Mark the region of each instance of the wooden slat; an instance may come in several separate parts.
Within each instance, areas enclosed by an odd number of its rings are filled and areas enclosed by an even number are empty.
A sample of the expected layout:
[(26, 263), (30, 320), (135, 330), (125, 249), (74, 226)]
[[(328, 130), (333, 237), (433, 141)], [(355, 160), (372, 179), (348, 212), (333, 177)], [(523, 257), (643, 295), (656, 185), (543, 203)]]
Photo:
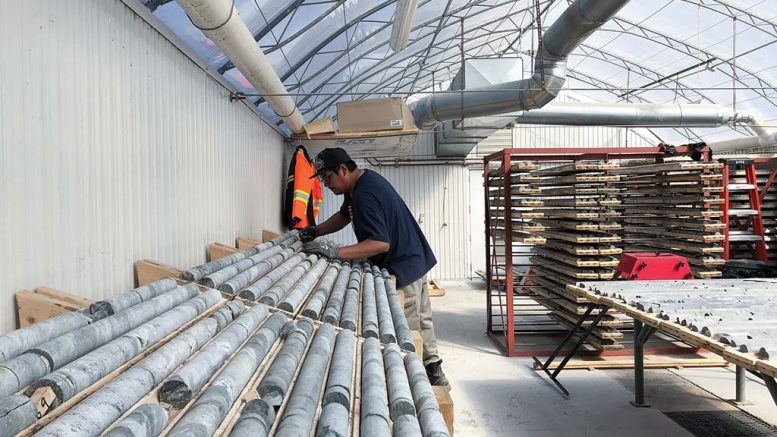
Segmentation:
[(545, 176), (550, 175), (561, 175), (580, 172), (589, 172), (611, 170), (619, 169), (619, 164), (615, 163), (593, 162), (579, 161), (573, 163), (560, 165), (543, 169), (534, 170), (530, 174), (537, 175), (541, 175)]

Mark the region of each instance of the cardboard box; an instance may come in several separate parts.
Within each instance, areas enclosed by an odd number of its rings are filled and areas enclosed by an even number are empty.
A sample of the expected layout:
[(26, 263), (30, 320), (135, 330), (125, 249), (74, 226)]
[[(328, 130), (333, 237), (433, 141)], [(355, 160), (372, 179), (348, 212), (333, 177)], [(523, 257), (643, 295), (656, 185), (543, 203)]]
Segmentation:
[(377, 99), (338, 103), (337, 108), (339, 132), (361, 132), (395, 130), (414, 129), (415, 125), (413, 116), (402, 98), (384, 98)]
[(331, 133), (335, 132), (335, 128), (334, 123), (332, 117), (325, 117), (325, 118), (307, 123), (304, 128), (307, 135), (312, 135), (324, 133)]

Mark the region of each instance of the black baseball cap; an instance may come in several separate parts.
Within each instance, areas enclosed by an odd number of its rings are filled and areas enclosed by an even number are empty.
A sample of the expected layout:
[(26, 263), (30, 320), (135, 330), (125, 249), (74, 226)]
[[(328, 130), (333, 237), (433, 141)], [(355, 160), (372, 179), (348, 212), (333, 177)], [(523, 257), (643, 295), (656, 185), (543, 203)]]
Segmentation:
[(316, 173), (311, 178), (317, 177), (327, 170), (333, 171), (342, 164), (346, 164), (353, 161), (344, 149), (340, 148), (327, 148), (318, 153), (315, 160)]

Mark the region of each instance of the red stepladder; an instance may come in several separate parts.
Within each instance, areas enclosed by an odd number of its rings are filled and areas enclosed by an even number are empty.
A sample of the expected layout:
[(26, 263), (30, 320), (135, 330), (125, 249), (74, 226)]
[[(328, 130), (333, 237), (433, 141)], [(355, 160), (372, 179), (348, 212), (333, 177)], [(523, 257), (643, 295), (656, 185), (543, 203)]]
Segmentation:
[[(729, 260), (734, 258), (735, 251), (733, 250), (736, 246), (745, 244), (754, 246), (752, 259), (763, 262), (767, 261), (765, 234), (761, 209), (761, 200), (759, 194), (755, 164), (753, 160), (747, 159), (720, 159), (723, 164), (723, 197), (724, 201), (722, 205), (723, 215), (722, 219), (725, 224), (724, 259)], [(746, 193), (749, 201), (749, 208), (731, 208), (731, 199), (732, 193)], [(745, 170), (745, 183), (730, 183), (731, 173), (741, 169)]]

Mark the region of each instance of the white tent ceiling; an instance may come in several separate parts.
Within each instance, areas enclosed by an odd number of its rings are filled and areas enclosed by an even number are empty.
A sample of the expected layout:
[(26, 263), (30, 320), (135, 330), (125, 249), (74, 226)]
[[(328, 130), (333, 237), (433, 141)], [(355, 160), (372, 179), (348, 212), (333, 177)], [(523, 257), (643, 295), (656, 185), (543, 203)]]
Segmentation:
[[(434, 89), (445, 89), (461, 64), (461, 27), (466, 58), (516, 56), (524, 58), (524, 69), (529, 74), (538, 37), (535, 18), (536, 0), (420, 0), (407, 48), (396, 54), (388, 46), (396, 4), (394, 0), (234, 0), (237, 9), (308, 121), (335, 114), (337, 101), (394, 96), (407, 96)], [(757, 113), (766, 126), (777, 126), (777, 11), (774, 0), (687, 0), (640, 0), (631, 2), (569, 56), (569, 75), (564, 89), (601, 102), (716, 103), (736, 108), (737, 112)], [(168, 0), (140, 0), (215, 70), (219, 72), (244, 93), (271, 119), (280, 120), (237, 69), (233, 68), (218, 48), (199, 31), (175, 2)], [(723, 139), (753, 134), (746, 126), (707, 129), (652, 129), (656, 136), (667, 142)], [(552, 24), (570, 2), (558, 0), (541, 0), (539, 4), (543, 29)]]

